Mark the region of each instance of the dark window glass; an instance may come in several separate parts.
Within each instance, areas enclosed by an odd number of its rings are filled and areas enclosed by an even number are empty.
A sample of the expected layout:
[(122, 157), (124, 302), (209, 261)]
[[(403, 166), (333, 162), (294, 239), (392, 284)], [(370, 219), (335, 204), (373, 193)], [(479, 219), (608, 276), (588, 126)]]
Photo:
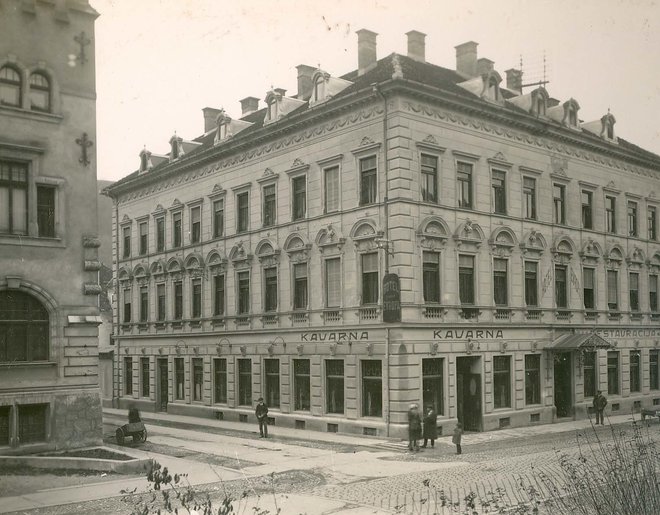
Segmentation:
[(525, 394), (526, 404), (541, 404), (541, 379), (540, 358), (540, 354), (533, 354), (531, 355), (525, 355)]
[(641, 392), (641, 379), (640, 375), (641, 369), (640, 363), (641, 359), (641, 354), (639, 350), (633, 350), (629, 352), (630, 364), (630, 392)]
[(423, 252), (423, 291), (425, 303), (440, 303), (440, 255), (436, 252)]
[(0, 105), (4, 105), (16, 107), (21, 107), (22, 102), (21, 87), (21, 77), (19, 72), (11, 66), (5, 66), (0, 69)]
[(123, 289), (123, 303), (124, 307), (123, 314), (123, 323), (127, 323), (131, 322), (131, 301), (132, 293), (130, 289)]
[(606, 229), (608, 233), (616, 233), (616, 201), (615, 197), (607, 196), (605, 198), (606, 220)]
[(592, 192), (582, 190), (582, 227), (586, 229), (593, 229), (593, 196)]
[(565, 266), (561, 266), (555, 265), (555, 297), (556, 307), (561, 308), (565, 308), (568, 306), (567, 277), (567, 270)]
[(649, 351), (650, 378), (650, 390), (656, 390), (660, 389), (659, 372), (659, 360), (658, 358), (659, 354), (658, 350), (653, 349)]
[(524, 218), (536, 220), (536, 179), (529, 177), (524, 177), (523, 180), (524, 209)]
[(148, 291), (148, 287), (144, 286), (145, 287), (140, 287), (140, 311), (139, 315), (140, 319), (140, 322), (145, 322), (148, 320), (149, 308)]
[(525, 261), (525, 304), (532, 307), (538, 306), (538, 263), (530, 261)]
[(275, 224), (276, 208), (276, 188), (274, 184), (263, 187), (263, 218), (262, 222), (264, 227), (268, 227)]
[(361, 255), (362, 273), (362, 304), (377, 304), (379, 296), (379, 278), (378, 257), (378, 253), (370, 253)]
[(38, 233), (40, 237), (55, 237), (55, 188), (44, 186), (37, 186), (37, 213)]
[(179, 320), (183, 318), (183, 285), (181, 281), (174, 282), (174, 319)]
[(310, 359), (294, 359), (294, 386), (295, 410), (306, 411), (310, 411), (310, 391)]
[(216, 238), (223, 236), (224, 232), (224, 200), (216, 200), (213, 204), (213, 237)]
[(252, 406), (252, 386), (251, 359), (238, 359), (239, 384), (238, 385), (238, 403), (242, 406)]
[(184, 358), (175, 358), (174, 360), (175, 386), (175, 400), (183, 400), (185, 392), (184, 388), (185, 386), (185, 381)]
[(49, 315), (46, 309), (35, 298), (28, 294), (14, 290), (0, 291), (0, 362), (45, 361), (49, 360)]
[(124, 357), (124, 396), (131, 396), (133, 393), (133, 363), (131, 357)]
[(237, 232), (240, 233), (248, 231), (249, 221), (249, 192), (244, 192), (236, 196), (237, 206)]
[(508, 267), (508, 263), (506, 259), (493, 259), (493, 277), (494, 299), (496, 306), (504, 306), (508, 305), (508, 275), (507, 271)]
[(201, 207), (198, 206), (190, 209), (190, 215), (191, 219), (190, 222), (191, 226), (190, 229), (191, 233), (190, 237), (192, 245), (201, 241)]
[(244, 314), (249, 313), (250, 309), (250, 281), (249, 272), (240, 272), (237, 274), (238, 290), (238, 304), (237, 308), (238, 314)]
[(27, 444), (46, 441), (47, 434), (48, 408), (48, 404), (36, 404), (32, 405), (18, 405), (18, 433), (20, 444)]
[(495, 356), (493, 359), (493, 389), (494, 405), (495, 409), (511, 407), (511, 360), (510, 356)]
[(382, 363), (378, 360), (361, 360), (362, 380), (362, 416), (371, 416), (378, 417), (382, 416)]
[(192, 282), (192, 297), (191, 299), (192, 303), (191, 310), (192, 318), (200, 318), (202, 315), (202, 288), (201, 279), (194, 279)]
[(648, 219), (647, 223), (648, 227), (648, 240), (657, 240), (657, 215), (655, 207), (648, 207)]
[(156, 220), (156, 240), (157, 252), (162, 252), (165, 247), (165, 220), (162, 216)]
[(147, 222), (141, 222), (139, 225), (139, 255), (143, 255), (147, 254), (148, 250), (148, 226)]
[(584, 309), (595, 309), (595, 270), (591, 268), (583, 268), (583, 291)]
[(300, 176), (293, 179), (292, 180), (293, 197), (292, 216), (293, 221), (305, 218), (306, 214), (306, 176)]
[(26, 163), (22, 163), (7, 161), (0, 161), (0, 233), (6, 233), (20, 235), (27, 235), (27, 209), (28, 211), (27, 176), (28, 171)]
[(444, 395), (443, 364), (444, 360), (441, 358), (422, 358), (423, 394), (423, 405), (425, 409), (429, 404), (433, 406), (438, 415), (444, 415)]
[(609, 351), (607, 354), (607, 359), (608, 369), (607, 373), (608, 383), (608, 393), (611, 395), (619, 395), (619, 353), (616, 351)]
[(150, 395), (150, 362), (149, 358), (140, 358), (141, 368), (141, 393), (142, 397), (148, 398)]
[(377, 196), (377, 159), (375, 155), (370, 157), (364, 158), (359, 161), (360, 175), (360, 205), (365, 205), (375, 203)]
[(0, 406), (0, 446), (10, 446), (10, 406)]
[(422, 199), (423, 201), (437, 203), (438, 201), (438, 157), (422, 154), (421, 157), (421, 174)]
[(649, 275), (649, 303), (650, 311), (654, 312), (658, 311), (658, 275)]
[(554, 223), (563, 225), (566, 223), (565, 214), (565, 186), (563, 185), (553, 184), (553, 203)]
[(475, 297), (474, 278), (474, 256), (464, 255), (459, 255), (459, 296), (461, 304), (474, 304)]
[(173, 229), (173, 247), (176, 248), (181, 247), (182, 243), (182, 214), (183, 213), (179, 212), (172, 215)]
[(166, 295), (165, 284), (157, 284), (157, 317), (158, 321), (164, 321), (166, 317)]
[(293, 309), (306, 309), (308, 302), (308, 290), (307, 267), (307, 263), (301, 263), (293, 265), (294, 285), (294, 298)]
[(468, 163), (458, 162), (457, 167), (458, 201), (459, 207), (472, 209), (472, 173), (473, 165)]
[(618, 310), (618, 275), (617, 271), (613, 270), (607, 270), (607, 289), (608, 305), (608, 309), (614, 311)]
[(629, 306), (631, 311), (640, 311), (639, 296), (639, 273), (629, 273)]
[(269, 312), (276, 311), (278, 302), (278, 287), (277, 268), (275, 267), (264, 269), (264, 311)]
[(224, 358), (214, 358), (214, 403), (227, 403), (227, 360)]
[(193, 393), (193, 401), (202, 401), (203, 395), (203, 358), (192, 358), (192, 375), (193, 383), (192, 387)]
[(596, 362), (596, 352), (590, 351), (583, 351), (583, 363), (584, 385), (584, 397), (588, 399), (595, 396), (596, 392), (597, 375)]
[(506, 174), (504, 171), (494, 170), (492, 172), (492, 200), (494, 213), (501, 214), (506, 214)]
[(214, 315), (216, 316), (223, 315), (225, 311), (225, 275), (217, 275), (213, 277), (214, 293)]
[(628, 235), (634, 237), (638, 236), (637, 206), (637, 202), (628, 202), (628, 211), (627, 215), (628, 221)]
[(344, 413), (344, 362), (340, 359), (329, 359), (325, 360), (326, 370), (326, 411), (329, 413)]
[(123, 238), (123, 258), (129, 258), (131, 254), (131, 230), (130, 225), (122, 228)]

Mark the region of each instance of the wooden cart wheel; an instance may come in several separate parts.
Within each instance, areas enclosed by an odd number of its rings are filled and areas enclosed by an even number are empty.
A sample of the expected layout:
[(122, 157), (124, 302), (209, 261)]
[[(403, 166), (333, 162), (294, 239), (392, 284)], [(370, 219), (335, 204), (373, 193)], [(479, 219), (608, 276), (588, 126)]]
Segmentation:
[(124, 434), (122, 428), (118, 428), (116, 431), (116, 438), (117, 444), (122, 445), (124, 445)]
[(142, 442), (146, 442), (147, 440), (147, 432), (146, 427), (141, 433), (141, 440)]

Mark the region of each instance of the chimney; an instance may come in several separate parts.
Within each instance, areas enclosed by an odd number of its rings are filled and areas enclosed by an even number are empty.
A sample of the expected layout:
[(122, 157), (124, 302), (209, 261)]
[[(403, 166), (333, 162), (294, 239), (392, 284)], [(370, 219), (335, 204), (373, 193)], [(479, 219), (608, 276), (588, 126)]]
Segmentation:
[(273, 91), (278, 94), (282, 96), (282, 97), (286, 96), (286, 91), (288, 90), (281, 88), (274, 88)]
[(301, 100), (307, 100), (311, 97), (313, 89), (312, 77), (316, 70), (316, 68), (311, 66), (301, 64), (296, 67), (298, 74), (297, 78), (298, 82), (298, 87), (297, 98)]
[(420, 32), (415, 30), (412, 30), (406, 33), (408, 40), (407, 38), (408, 57), (420, 62), (425, 62), (425, 40), (426, 34)]
[(242, 113), (242, 117), (246, 116), (253, 113), (257, 111), (259, 107), (259, 99), (255, 97), (250, 97), (250, 96), (240, 100)]
[(506, 79), (507, 89), (514, 91), (522, 95), (522, 78), (523, 74), (522, 70), (510, 69), (505, 71), (506, 75)]
[(206, 133), (216, 128), (216, 121), (218, 114), (222, 111), (219, 109), (208, 107), (202, 108), (204, 120), (204, 132)]
[(470, 78), (477, 76), (477, 49), (478, 43), (471, 41), (455, 46), (456, 52), (456, 71)]
[(487, 58), (481, 58), (477, 60), (477, 71), (479, 76), (483, 74), (488, 73), (494, 70), (494, 61)]
[(376, 66), (377, 59), (376, 42), (377, 33), (365, 29), (361, 29), (355, 32), (358, 36), (358, 76), (361, 76)]

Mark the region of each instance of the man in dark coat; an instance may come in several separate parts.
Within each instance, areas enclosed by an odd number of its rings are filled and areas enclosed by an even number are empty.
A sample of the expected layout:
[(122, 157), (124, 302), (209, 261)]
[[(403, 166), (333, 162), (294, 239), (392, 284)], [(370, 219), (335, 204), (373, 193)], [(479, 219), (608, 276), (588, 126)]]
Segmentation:
[(258, 398), (258, 403), (255, 409), (255, 414), (257, 418), (259, 424), (260, 438), (267, 438), (268, 436), (267, 421), (268, 407), (266, 406), (262, 397)]
[(602, 391), (598, 390), (596, 395), (593, 400), (593, 407), (595, 411), (596, 415), (596, 425), (598, 425), (600, 420), (600, 425), (604, 425), (604, 410), (608, 402), (606, 398), (602, 393)]
[(419, 445), (418, 441), (421, 436), (421, 419), (417, 404), (411, 404), (408, 412), (409, 434), (409, 450), (414, 451), (419, 451)]
[(434, 409), (432, 404), (429, 404), (426, 409), (424, 413), (423, 422), (423, 436), (424, 440), (423, 447), (426, 448), (427, 446), (427, 441), (430, 440), (432, 449), (434, 446), (434, 442), (437, 437), (437, 414)]

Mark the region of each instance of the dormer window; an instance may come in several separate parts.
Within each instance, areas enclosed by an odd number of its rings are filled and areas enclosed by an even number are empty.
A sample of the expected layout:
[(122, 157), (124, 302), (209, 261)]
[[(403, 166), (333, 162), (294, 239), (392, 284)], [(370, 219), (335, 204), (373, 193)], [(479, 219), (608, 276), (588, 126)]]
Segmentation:
[(323, 75), (319, 75), (316, 79), (314, 83), (314, 88), (313, 97), (314, 101), (318, 101), (324, 98), (324, 91), (325, 79)]
[(141, 151), (139, 155), (140, 159), (140, 173), (150, 170), (153, 166), (150, 159), (152, 153), (145, 149)]
[(274, 121), (277, 119), (278, 109), (278, 103), (277, 98), (273, 96), (268, 103), (268, 114), (267, 116), (269, 121)]
[(602, 128), (601, 132), (601, 136), (611, 141), (615, 141), (614, 125), (616, 121), (615, 117), (610, 113), (608, 111), (608, 114), (602, 117), (601, 120)]
[(183, 140), (175, 134), (170, 140), (171, 150), (170, 157), (170, 161), (176, 160), (183, 154), (182, 143)]
[(276, 88), (270, 90), (267, 94), (265, 100), (267, 107), (267, 112), (264, 121), (264, 125), (275, 122), (282, 117), (286, 116), (297, 108), (305, 104), (305, 101), (295, 98), (285, 97), (286, 90), (280, 88)]
[(312, 76), (313, 91), (309, 101), (310, 106), (327, 101), (352, 84), (353, 83), (337, 77), (333, 77), (325, 71), (318, 69)]
[(577, 113), (574, 107), (570, 106), (568, 112), (568, 121), (569, 125), (574, 127), (577, 126)]
[(217, 129), (215, 138), (214, 142), (216, 144), (226, 139), (231, 135), (230, 124), (232, 120), (226, 113), (222, 108), (216, 118)]
[(487, 97), (491, 99), (492, 100), (497, 100), (499, 95), (498, 94), (498, 85), (497, 80), (493, 77), (491, 77), (488, 81)]
[(573, 99), (570, 99), (563, 104), (564, 110), (564, 114), (563, 123), (567, 126), (573, 128), (579, 128), (579, 123), (578, 112), (580, 108), (579, 104)]
[(5, 66), (0, 69), (0, 105), (4, 105), (16, 107), (21, 107), (21, 77), (19, 71), (10, 66)]
[(50, 83), (48, 79), (43, 73), (36, 72), (31, 75), (29, 80), (30, 90), (30, 108), (37, 111), (50, 112)]

